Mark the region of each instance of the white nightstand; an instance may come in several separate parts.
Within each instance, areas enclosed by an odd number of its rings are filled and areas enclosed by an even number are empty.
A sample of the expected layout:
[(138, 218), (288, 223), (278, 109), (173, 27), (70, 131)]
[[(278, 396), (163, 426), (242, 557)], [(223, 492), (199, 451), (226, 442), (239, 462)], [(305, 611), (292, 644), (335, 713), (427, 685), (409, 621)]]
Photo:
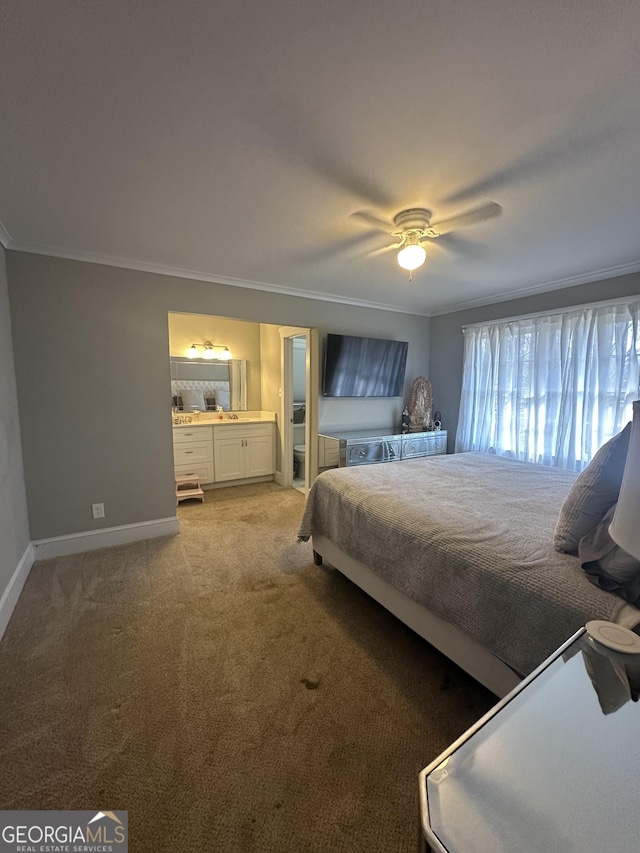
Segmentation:
[[(445, 853), (557, 853), (564, 850), (585, 853), (626, 853), (638, 849), (640, 834), (638, 769), (640, 764), (640, 654), (611, 651), (591, 637), (591, 622), (588, 630), (580, 630), (476, 724), (420, 774), (421, 848)], [(610, 634), (627, 630), (610, 625)]]

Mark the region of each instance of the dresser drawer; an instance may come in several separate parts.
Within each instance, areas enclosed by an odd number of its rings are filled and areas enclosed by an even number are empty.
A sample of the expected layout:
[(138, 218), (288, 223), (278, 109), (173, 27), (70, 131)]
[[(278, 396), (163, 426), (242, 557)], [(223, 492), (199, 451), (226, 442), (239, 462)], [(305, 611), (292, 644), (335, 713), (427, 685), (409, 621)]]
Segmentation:
[(447, 444), (447, 440), (446, 435), (430, 436), (424, 439), (426, 444), (426, 455), (433, 455), (446, 454)]
[(173, 444), (177, 444), (199, 442), (212, 442), (212, 432), (210, 426), (194, 427), (190, 427), (173, 428)]
[(175, 477), (186, 475), (196, 475), (199, 479), (201, 484), (214, 482), (214, 469), (213, 462), (207, 462), (194, 465), (185, 464), (175, 465), (174, 468)]
[(427, 443), (428, 439), (425, 437), (421, 437), (411, 438), (410, 436), (402, 438), (402, 458), (413, 458), (427, 455), (429, 451)]
[(401, 458), (401, 440), (383, 440), (351, 444), (347, 446), (346, 453), (346, 465), (351, 466), (377, 463), (382, 462), (394, 461)]
[(206, 462), (212, 462), (213, 458), (213, 446), (211, 441), (199, 443), (184, 443), (174, 445), (174, 466), (185, 464), (196, 464)]

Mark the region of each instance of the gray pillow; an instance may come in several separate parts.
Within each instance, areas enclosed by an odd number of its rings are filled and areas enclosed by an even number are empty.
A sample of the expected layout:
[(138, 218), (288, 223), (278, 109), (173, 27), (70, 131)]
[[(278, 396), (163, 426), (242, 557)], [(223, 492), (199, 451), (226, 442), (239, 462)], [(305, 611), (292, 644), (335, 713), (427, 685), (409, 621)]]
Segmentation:
[(609, 527), (613, 519), (617, 504), (614, 504), (596, 527), (580, 540), (578, 547), (578, 553), (583, 568), (593, 583), (603, 589), (615, 592), (636, 605), (640, 599), (640, 562), (626, 552), (615, 543), (609, 533)]
[(579, 541), (597, 526), (611, 506), (617, 502), (625, 466), (631, 430), (631, 422), (624, 429), (599, 449), (585, 470), (579, 475), (562, 505), (554, 536), (554, 546), (559, 552), (577, 553)]

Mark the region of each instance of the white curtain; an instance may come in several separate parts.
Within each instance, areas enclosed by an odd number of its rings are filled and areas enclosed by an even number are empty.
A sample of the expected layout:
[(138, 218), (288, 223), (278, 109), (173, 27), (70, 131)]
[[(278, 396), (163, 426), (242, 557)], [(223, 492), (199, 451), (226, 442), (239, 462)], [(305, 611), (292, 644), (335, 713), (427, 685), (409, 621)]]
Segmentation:
[(632, 418), (632, 401), (639, 398), (640, 364), (639, 298), (632, 301), (572, 309), (555, 314), (471, 326), (464, 329), (464, 366), (456, 451), (481, 451), (581, 471), (599, 448)]

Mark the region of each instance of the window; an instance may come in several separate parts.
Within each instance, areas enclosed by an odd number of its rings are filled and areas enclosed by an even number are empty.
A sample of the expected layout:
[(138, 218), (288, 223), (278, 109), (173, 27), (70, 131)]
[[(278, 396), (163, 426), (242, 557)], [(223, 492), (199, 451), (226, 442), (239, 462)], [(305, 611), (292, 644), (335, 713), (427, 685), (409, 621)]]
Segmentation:
[(536, 462), (579, 471), (588, 463), (598, 448), (622, 428), (631, 417), (633, 400), (639, 397), (640, 369), (640, 297), (631, 301), (578, 308), (550, 315), (528, 317), (471, 326), (464, 328), (464, 366), (456, 451), (487, 451), (525, 461)]

